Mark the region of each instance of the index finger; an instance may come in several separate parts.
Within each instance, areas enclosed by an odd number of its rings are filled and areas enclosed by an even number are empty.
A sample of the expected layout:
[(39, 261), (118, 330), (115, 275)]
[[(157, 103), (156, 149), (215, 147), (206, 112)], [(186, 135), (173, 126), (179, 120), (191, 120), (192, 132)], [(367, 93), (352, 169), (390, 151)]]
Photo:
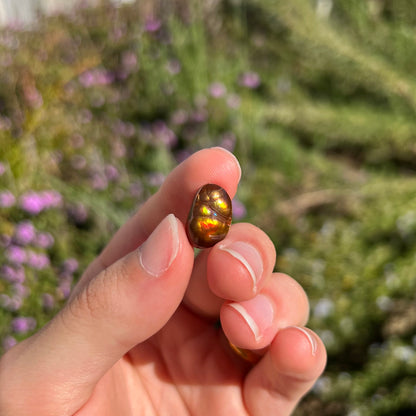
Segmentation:
[(142, 205), (138, 211), (119, 229), (97, 259), (92, 263), (83, 276), (82, 280), (96, 274), (133, 250), (143, 243), (163, 218), (172, 213), (184, 223), (185, 223), (191, 203), (197, 190), (206, 183), (214, 183), (224, 188), (232, 199), (235, 194), (241, 175), (241, 168), (235, 156), (223, 148), (215, 147), (196, 152), (179, 165), (168, 175), (160, 189)]

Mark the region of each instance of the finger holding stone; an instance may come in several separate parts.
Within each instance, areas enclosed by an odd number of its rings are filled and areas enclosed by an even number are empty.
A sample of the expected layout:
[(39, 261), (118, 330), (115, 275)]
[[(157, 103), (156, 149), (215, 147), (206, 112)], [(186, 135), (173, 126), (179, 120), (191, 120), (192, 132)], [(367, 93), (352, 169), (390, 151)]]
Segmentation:
[(220, 317), (224, 332), (231, 343), (240, 348), (255, 350), (267, 347), (272, 341), (279, 330), (288, 326), (303, 326), (307, 321), (309, 313), (309, 306), (307, 297), (301, 286), (292, 278), (284, 274), (274, 273), (260, 293), (251, 299), (239, 302), (232, 301), (224, 303), (221, 308)]
[(274, 267), (276, 256), (274, 245), (268, 236), (260, 228), (248, 223), (239, 223), (232, 226), (226, 238), (211, 249), (207, 261), (207, 276), (208, 286), (215, 295), (221, 298), (236, 301), (240, 301), (247, 300), (254, 297), (261, 289), (271, 275)]

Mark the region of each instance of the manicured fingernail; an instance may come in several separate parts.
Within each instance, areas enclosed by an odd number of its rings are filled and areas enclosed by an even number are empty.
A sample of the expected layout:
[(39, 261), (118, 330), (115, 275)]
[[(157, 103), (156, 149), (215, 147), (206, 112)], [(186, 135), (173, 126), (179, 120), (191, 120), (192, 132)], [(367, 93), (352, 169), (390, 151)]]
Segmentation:
[(309, 342), (311, 347), (311, 353), (313, 357), (316, 353), (317, 349), (317, 343), (315, 337), (306, 329), (301, 327), (295, 326), (293, 326), (289, 327), (300, 331), (305, 335)]
[(256, 293), (257, 289), (257, 281), (261, 278), (263, 271), (263, 262), (262, 258), (260, 254), (255, 247), (248, 243), (240, 241), (237, 241), (227, 245), (224, 244), (219, 246), (219, 250), (220, 249), (229, 253), (235, 258), (241, 262), (248, 272), (252, 280), (253, 288), (253, 292)]
[(272, 302), (267, 296), (261, 294), (249, 300), (241, 302), (233, 302), (228, 305), (240, 314), (253, 334), (256, 341), (259, 341), (262, 337), (265, 331), (273, 324), (274, 318), (274, 308)]
[(156, 228), (148, 238), (144, 244), (139, 248), (138, 253), (140, 262), (144, 270), (149, 274), (155, 277), (162, 275), (170, 266), (176, 257), (179, 246), (179, 240), (177, 220), (173, 214), (169, 214)]

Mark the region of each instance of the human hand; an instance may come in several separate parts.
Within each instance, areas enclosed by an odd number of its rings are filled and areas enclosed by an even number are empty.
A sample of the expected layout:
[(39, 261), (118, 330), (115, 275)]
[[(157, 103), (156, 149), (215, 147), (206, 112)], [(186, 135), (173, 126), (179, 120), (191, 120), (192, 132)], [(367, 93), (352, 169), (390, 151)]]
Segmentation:
[[(1, 416), (132, 415), (288, 415), (322, 372), (326, 361), (325, 347), (315, 333), (304, 328), (308, 317), (308, 302), (305, 293), (297, 282), (287, 275), (274, 273), (275, 248), (264, 232), (250, 224), (235, 224), (222, 242), (209, 249), (201, 251), (196, 258), (183, 227), (193, 197), (197, 189), (205, 183), (215, 183), (223, 187), (233, 198), (240, 178), (240, 168), (235, 158), (222, 148), (211, 148), (196, 153), (172, 171), (162, 186), (116, 234), (98, 258), (88, 267), (62, 311), (39, 332), (10, 349), (0, 360), (0, 412)], [(238, 347), (263, 351), (263, 357), (253, 366), (244, 361), (231, 350), (227, 339)], [(222, 330), (215, 324), (221, 318)]]

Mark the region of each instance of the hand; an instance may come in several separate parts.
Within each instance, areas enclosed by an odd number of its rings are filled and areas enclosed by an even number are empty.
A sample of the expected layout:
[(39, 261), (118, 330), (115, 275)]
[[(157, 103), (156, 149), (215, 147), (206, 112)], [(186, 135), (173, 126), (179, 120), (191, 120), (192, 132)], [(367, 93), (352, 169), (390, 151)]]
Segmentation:
[[(222, 148), (212, 148), (196, 153), (172, 171), (162, 186), (116, 234), (106, 248), (85, 272), (63, 310), (39, 332), (10, 349), (0, 360), (0, 412), (1, 416), (132, 415), (288, 415), (322, 372), (327, 357), (322, 342), (312, 331), (304, 328), (308, 317), (308, 302), (305, 293), (296, 281), (286, 275), (273, 273), (275, 250), (267, 235), (251, 224), (234, 224), (225, 239), (209, 250), (202, 250), (196, 259), (183, 227), (195, 191), (205, 183), (215, 183), (223, 187), (233, 198), (240, 178), (240, 168), (235, 158)], [(263, 357), (255, 366), (250, 365), (231, 350), (228, 340), (239, 347), (263, 351)], [(222, 329), (216, 323), (220, 316)]]

